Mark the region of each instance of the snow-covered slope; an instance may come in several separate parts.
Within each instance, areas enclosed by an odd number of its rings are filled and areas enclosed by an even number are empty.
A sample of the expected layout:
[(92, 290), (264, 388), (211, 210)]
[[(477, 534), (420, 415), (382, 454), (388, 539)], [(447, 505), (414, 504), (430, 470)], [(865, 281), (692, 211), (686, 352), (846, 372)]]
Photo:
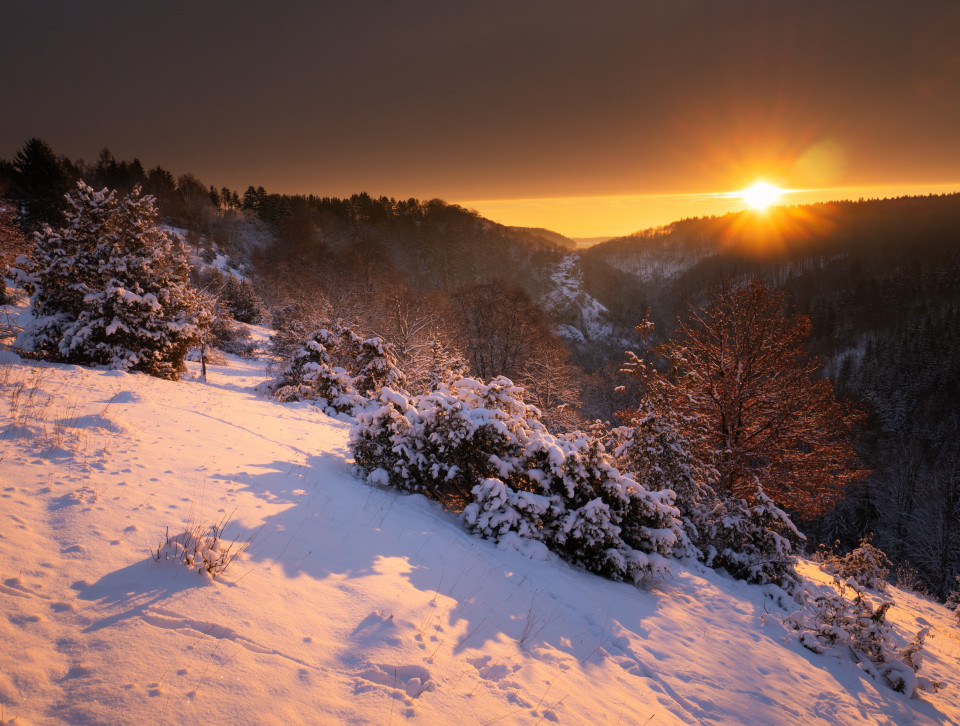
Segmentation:
[[(211, 367), (208, 381), (169, 382), (136, 375), (24, 362), (3, 351), (0, 367), (0, 697), (4, 724), (227, 724), (547, 724), (940, 724), (960, 721), (960, 630), (944, 608), (900, 591), (889, 619), (911, 635), (923, 623), (933, 626), (922, 672), (945, 682), (943, 691), (910, 699), (875, 681), (847, 658), (813, 655), (782, 622), (787, 613), (764, 590), (693, 565), (674, 564), (673, 575), (639, 588), (586, 574), (556, 560), (534, 561), (466, 534), (456, 517), (423, 498), (373, 489), (352, 476), (346, 425), (305, 404), (279, 404), (252, 393), (264, 376), (261, 363), (232, 359), (228, 367)], [(152, 557), (168, 533), (226, 518), (225, 539), (250, 540), (249, 546), (216, 581), (180, 564)], [(803, 565), (806, 576), (827, 581), (813, 566)]]
[(562, 322), (558, 333), (564, 337), (579, 342), (602, 340), (612, 334), (613, 328), (606, 316), (607, 310), (600, 302), (585, 292), (583, 288), (583, 275), (578, 254), (571, 254), (563, 257), (552, 269), (550, 278), (552, 285), (541, 301), (544, 309)]

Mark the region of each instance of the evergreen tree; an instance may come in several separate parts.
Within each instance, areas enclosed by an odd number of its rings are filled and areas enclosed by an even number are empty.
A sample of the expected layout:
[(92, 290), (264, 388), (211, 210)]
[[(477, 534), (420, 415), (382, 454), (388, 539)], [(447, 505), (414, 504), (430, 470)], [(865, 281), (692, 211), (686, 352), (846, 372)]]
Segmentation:
[(628, 425), (613, 430), (610, 435), (616, 465), (652, 491), (668, 491), (675, 494), (675, 505), (683, 523), (686, 541), (673, 549), (677, 553), (695, 556), (712, 568), (724, 568), (735, 577), (758, 583), (774, 583), (792, 591), (800, 580), (794, 568), (796, 547), (805, 539), (786, 514), (757, 488), (744, 499), (716, 487), (717, 471), (692, 454), (692, 446), (683, 433), (685, 426), (677, 412), (648, 398), (639, 408), (620, 414)]
[(106, 189), (98, 193), (81, 181), (76, 191), (67, 196), (66, 225), (56, 231), (47, 226), (36, 238), (33, 260), (25, 263), (18, 276), (31, 292), (34, 321), (26, 326), (16, 345), (23, 352), (65, 362), (106, 366), (115, 369), (145, 372), (162, 378), (176, 378), (182, 370), (187, 348), (195, 339), (202, 306), (190, 285), (186, 256), (178, 240), (157, 227), (153, 196), (141, 197), (139, 188), (121, 199)]
[(39, 138), (30, 138), (15, 156), (12, 165), (13, 174), (11, 196), (25, 207), (25, 219), (32, 227), (39, 227), (42, 223), (59, 224), (62, 220), (63, 195), (67, 192), (70, 181), (68, 171), (49, 146)]

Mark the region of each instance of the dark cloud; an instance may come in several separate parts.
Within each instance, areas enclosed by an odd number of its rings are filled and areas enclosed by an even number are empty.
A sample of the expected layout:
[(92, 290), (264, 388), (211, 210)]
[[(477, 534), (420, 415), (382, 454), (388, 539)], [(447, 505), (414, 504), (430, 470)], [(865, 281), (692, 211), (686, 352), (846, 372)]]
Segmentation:
[(960, 180), (960, 11), (956, 2), (679, 1), (667, 3), (534, 1), (414, 2), (291, 3), (235, 2), (55, 2), (5, 3), (0, 39), (0, 87), (5, 108), (0, 117), (0, 155), (9, 158), (28, 136), (41, 136), (64, 154), (92, 159), (104, 145), (120, 156), (193, 173), (217, 185), (263, 184), (270, 190), (346, 194), (362, 189), (399, 196), (439, 196), (449, 199), (677, 191), (726, 188), (760, 172), (788, 175), (820, 148), (835, 150), (832, 185)]

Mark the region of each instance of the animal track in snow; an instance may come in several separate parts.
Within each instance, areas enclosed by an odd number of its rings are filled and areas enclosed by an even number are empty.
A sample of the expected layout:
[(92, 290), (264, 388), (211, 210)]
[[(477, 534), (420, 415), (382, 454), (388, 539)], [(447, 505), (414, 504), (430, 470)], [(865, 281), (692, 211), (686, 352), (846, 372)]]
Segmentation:
[(522, 666), (517, 664), (503, 663), (498, 660), (494, 661), (490, 656), (484, 656), (472, 659), (468, 659), (468, 662), (476, 668), (480, 678), (494, 683), (498, 683), (504, 678), (514, 674), (521, 669)]
[(48, 601), (51, 598), (22, 584), (20, 577), (14, 577), (6, 579), (0, 586), (0, 593), (23, 598), (29, 598), (33, 597)]
[(398, 645), (402, 642), (398, 635), (398, 627), (392, 615), (385, 616), (381, 613), (374, 611), (366, 616), (354, 629), (351, 634), (357, 640), (370, 643), (374, 642)]

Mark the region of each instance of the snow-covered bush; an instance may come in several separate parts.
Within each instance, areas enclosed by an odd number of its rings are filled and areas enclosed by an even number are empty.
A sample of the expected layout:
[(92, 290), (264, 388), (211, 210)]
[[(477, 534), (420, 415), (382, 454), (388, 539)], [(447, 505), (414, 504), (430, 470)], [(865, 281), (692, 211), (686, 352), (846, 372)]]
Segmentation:
[(437, 390), (467, 376), (470, 365), (458, 350), (443, 341), (437, 330), (434, 335), (425, 345), (414, 350), (408, 350), (403, 360), (402, 367), (407, 378), (407, 389), (410, 394), (419, 395)]
[[(844, 579), (835, 576), (834, 583), (838, 592), (818, 596), (806, 603), (804, 607), (788, 616), (787, 623), (799, 632), (800, 643), (809, 650), (819, 654), (835, 648), (848, 652), (864, 671), (898, 691), (911, 695), (918, 689), (934, 691), (940, 684), (916, 675), (921, 665), (921, 651), (929, 628), (922, 628), (904, 648), (895, 646), (893, 628), (886, 621), (886, 613), (893, 605), (893, 601), (884, 601), (874, 605), (854, 578)], [(848, 599), (847, 590), (852, 594)]]
[(384, 484), (408, 491), (420, 491), (456, 509), (462, 509), (464, 521), (474, 532), (500, 541), (520, 539), (537, 541), (567, 560), (610, 578), (636, 580), (647, 573), (665, 571), (665, 558), (682, 536), (670, 492), (650, 492), (612, 466), (601, 443), (582, 433), (555, 438), (540, 422), (538, 409), (523, 402), (521, 389), (502, 377), (485, 384), (473, 379), (462, 379), (435, 392), (410, 399), (386, 388), (380, 394), (381, 407), (361, 412), (350, 439), (356, 462), (371, 483)]
[(266, 389), (282, 401), (315, 400), (324, 408), (340, 413), (352, 413), (386, 386), (402, 386), (404, 379), (402, 372), (398, 369), (390, 346), (377, 338), (362, 338), (349, 329), (336, 324), (315, 331), (309, 335), (275, 378), (267, 384)]
[(431, 393), (410, 398), (389, 388), (382, 390), (379, 399), (380, 406), (360, 413), (351, 436), (351, 443), (357, 465), (368, 474), (383, 471), (379, 476), (396, 489), (423, 493), (460, 510), (471, 500), (473, 487), (483, 479), (509, 476), (518, 469), (522, 450), (538, 412), (523, 402), (518, 388), (502, 376), (487, 384), (471, 379), (462, 379)]
[(799, 580), (795, 571), (795, 545), (804, 539), (786, 514), (757, 488), (751, 502), (720, 491), (711, 485), (716, 476), (715, 470), (695, 457), (672, 412), (647, 402), (624, 418), (632, 425), (615, 428), (605, 437), (613, 451), (615, 464), (651, 491), (672, 491), (686, 537), (676, 549), (677, 553), (697, 557), (710, 567), (726, 569), (734, 577), (757, 583), (774, 583), (792, 591)]
[(270, 310), (269, 325), (275, 331), (270, 341), (269, 352), (274, 359), (268, 369), (272, 372), (278, 370), (277, 361), (279, 361), (279, 369), (283, 367), (299, 349), (310, 333), (324, 326), (324, 321), (328, 319), (330, 306), (321, 295), (314, 299), (300, 300), (276, 306)]
[(945, 604), (947, 608), (953, 611), (959, 626), (960, 624), (960, 576), (956, 577), (957, 587), (947, 595)]
[(888, 558), (881, 550), (872, 545), (869, 536), (863, 538), (857, 548), (844, 555), (827, 554), (820, 566), (822, 571), (835, 575), (844, 580), (853, 577), (860, 586), (870, 588), (881, 592), (886, 591), (888, 570), (886, 566)]
[(15, 343), (21, 352), (64, 362), (106, 366), (114, 369), (140, 371), (164, 378), (176, 378), (183, 369), (183, 360), (197, 333), (199, 300), (189, 284), (187, 259), (179, 240), (158, 227), (153, 196), (139, 197), (139, 187), (121, 199), (108, 190), (97, 192), (80, 181), (76, 190), (67, 196), (66, 225), (55, 232), (48, 226), (36, 235), (33, 259), (20, 258), (17, 279), (31, 294), (33, 317)]
[(730, 495), (720, 496), (714, 500), (712, 508), (698, 524), (701, 534), (699, 542), (703, 561), (709, 567), (725, 569), (736, 578), (759, 584), (773, 583), (790, 592), (795, 592), (800, 579), (795, 569), (797, 547), (805, 538), (786, 514), (758, 489), (750, 502)]
[[(672, 491), (652, 492), (625, 476), (611, 464), (603, 446), (597, 439), (579, 432), (555, 437), (543, 430), (526, 445), (516, 478), (519, 494), (530, 492), (549, 496), (559, 505), (549, 508), (538, 516), (543, 541), (567, 560), (610, 578), (636, 580), (649, 572), (663, 572), (667, 569), (663, 556), (671, 554), (683, 538)], [(463, 514), (469, 525), (476, 515), (469, 507)]]
[(672, 491), (675, 495), (674, 505), (679, 511), (686, 537), (681, 546), (676, 549), (677, 554), (700, 556), (701, 530), (698, 525), (712, 508), (711, 504), (718, 498), (709, 483), (716, 472), (701, 464), (691, 453), (688, 445), (668, 414), (658, 413), (648, 401), (628, 417), (631, 425), (618, 427), (604, 433), (603, 437), (612, 451), (615, 464), (649, 489), (655, 491)]
[(226, 353), (244, 358), (252, 358), (256, 354), (257, 346), (251, 339), (251, 334), (248, 328), (227, 316), (220, 314), (218, 310), (207, 333), (207, 341), (214, 347)]

